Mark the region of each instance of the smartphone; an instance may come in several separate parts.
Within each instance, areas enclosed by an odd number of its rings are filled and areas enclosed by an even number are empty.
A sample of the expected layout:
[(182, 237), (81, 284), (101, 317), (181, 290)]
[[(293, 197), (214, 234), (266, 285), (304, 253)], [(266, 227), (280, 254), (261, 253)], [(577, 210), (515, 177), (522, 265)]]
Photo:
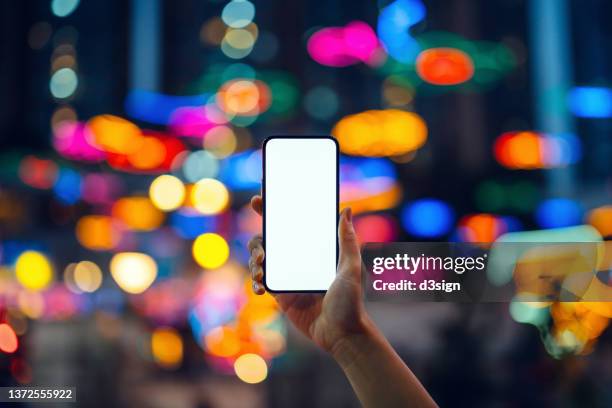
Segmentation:
[(335, 279), (338, 257), (337, 229), (339, 204), (339, 149), (336, 140), (329, 136), (273, 136), (266, 139), (263, 146), (263, 244), (265, 251), (263, 284), (269, 292), (325, 292)]

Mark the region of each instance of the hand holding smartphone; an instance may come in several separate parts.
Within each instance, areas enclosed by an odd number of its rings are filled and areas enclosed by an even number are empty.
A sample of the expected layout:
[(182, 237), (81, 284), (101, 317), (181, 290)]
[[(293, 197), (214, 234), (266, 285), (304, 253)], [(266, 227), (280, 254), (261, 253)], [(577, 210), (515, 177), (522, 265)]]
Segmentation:
[(266, 254), (263, 265), (264, 273), (263, 284), (269, 292), (323, 292), (327, 290), (336, 276), (338, 253), (337, 229), (339, 202), (338, 167), (339, 150), (336, 140), (328, 136), (274, 136), (265, 140), (263, 148), (263, 244)]

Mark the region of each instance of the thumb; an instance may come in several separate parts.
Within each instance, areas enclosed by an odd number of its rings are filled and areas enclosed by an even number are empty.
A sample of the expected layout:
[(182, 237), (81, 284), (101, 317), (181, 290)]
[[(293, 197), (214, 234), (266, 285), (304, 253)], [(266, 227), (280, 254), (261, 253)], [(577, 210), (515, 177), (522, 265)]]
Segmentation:
[(359, 244), (352, 221), (352, 212), (351, 208), (345, 208), (341, 213), (338, 231), (340, 252), (339, 261), (339, 273), (354, 275), (355, 277), (359, 277), (361, 270), (361, 257)]

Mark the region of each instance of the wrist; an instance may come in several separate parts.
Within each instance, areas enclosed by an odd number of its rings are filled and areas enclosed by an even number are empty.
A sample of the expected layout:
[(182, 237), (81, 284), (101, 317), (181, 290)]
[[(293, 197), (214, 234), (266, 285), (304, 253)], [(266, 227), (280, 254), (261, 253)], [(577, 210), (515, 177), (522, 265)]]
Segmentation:
[(338, 363), (341, 367), (345, 368), (369, 350), (376, 338), (376, 334), (378, 330), (374, 323), (366, 316), (359, 323), (359, 329), (346, 334), (336, 341), (329, 351), (332, 356)]

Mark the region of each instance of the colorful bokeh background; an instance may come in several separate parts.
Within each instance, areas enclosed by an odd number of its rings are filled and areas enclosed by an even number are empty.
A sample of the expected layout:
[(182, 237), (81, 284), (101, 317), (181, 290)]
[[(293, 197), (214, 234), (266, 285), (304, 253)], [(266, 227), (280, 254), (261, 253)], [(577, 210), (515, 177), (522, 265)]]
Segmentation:
[[(7, 0), (0, 5), (0, 350), (0, 386), (50, 384), (77, 386), (79, 405), (171, 407), (357, 406), (357, 401), (338, 367), (287, 325), (271, 296), (253, 296), (249, 286), (246, 241), (261, 229), (261, 220), (248, 206), (250, 197), (260, 191), (262, 139), (271, 134), (332, 134), (341, 146), (341, 206), (352, 206), (361, 242), (422, 241), (492, 242), (507, 233), (522, 233), (522, 239), (604, 241), (612, 236), (612, 52), (611, 3), (603, 0), (377, 0), (296, 1), (220, 0), (44, 0), (24, 2)], [(443, 304), (392, 302), (367, 304), (374, 319), (442, 406), (609, 406), (612, 402), (612, 335), (606, 331), (610, 309), (577, 303)]]

